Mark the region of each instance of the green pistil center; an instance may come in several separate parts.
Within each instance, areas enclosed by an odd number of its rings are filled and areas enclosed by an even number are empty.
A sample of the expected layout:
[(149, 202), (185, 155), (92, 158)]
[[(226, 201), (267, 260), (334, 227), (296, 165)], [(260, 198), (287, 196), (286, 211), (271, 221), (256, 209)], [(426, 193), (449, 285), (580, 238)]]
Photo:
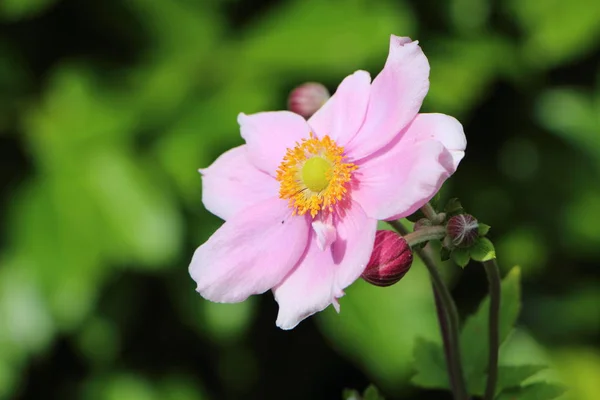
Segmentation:
[(319, 192), (325, 189), (329, 184), (329, 172), (331, 168), (331, 163), (322, 157), (315, 156), (308, 160), (304, 165), (301, 172), (302, 180), (309, 189), (314, 192)]

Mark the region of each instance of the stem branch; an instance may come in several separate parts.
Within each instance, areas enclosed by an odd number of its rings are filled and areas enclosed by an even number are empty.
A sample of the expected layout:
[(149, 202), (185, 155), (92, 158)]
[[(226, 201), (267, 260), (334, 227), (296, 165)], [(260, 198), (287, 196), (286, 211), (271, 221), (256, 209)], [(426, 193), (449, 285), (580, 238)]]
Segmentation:
[(421, 206), (421, 210), (425, 216), (427, 218), (433, 222), (437, 219), (437, 214), (435, 210), (428, 201), (422, 208)]
[(421, 206), (421, 210), (427, 219), (429, 219), (435, 225), (441, 224), (444, 220), (446, 216), (445, 213), (437, 213), (431, 204), (428, 201), (422, 208)]
[(446, 228), (443, 226), (428, 226), (422, 228), (417, 231), (411, 232), (403, 235), (404, 239), (405, 239), (411, 248), (419, 244), (433, 240), (439, 240), (443, 239), (446, 235)]

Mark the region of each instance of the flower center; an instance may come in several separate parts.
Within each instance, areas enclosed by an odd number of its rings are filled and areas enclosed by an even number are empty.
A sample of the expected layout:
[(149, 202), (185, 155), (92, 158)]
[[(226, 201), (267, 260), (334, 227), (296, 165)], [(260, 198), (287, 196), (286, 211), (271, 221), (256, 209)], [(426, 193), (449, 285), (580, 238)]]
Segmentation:
[(319, 192), (326, 188), (329, 184), (329, 174), (332, 166), (330, 162), (319, 156), (315, 156), (306, 161), (306, 162), (302, 168), (301, 173), (302, 180), (308, 189), (314, 192)]
[(280, 198), (288, 199), (290, 208), (294, 209), (294, 214), (303, 215), (309, 212), (313, 218), (321, 211), (334, 212), (334, 205), (343, 199), (348, 191), (347, 187), (352, 177), (352, 172), (358, 168), (355, 164), (346, 162), (343, 149), (327, 136), (319, 140), (311, 133), (310, 138), (304, 139), (293, 148), (288, 148), (286, 154), (277, 171), (277, 179), (280, 183)]

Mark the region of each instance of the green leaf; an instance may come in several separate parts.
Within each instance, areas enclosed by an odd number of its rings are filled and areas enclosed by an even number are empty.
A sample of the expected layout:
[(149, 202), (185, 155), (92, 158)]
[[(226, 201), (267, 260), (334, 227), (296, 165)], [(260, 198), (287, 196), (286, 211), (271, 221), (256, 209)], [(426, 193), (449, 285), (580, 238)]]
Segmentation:
[(600, 3), (587, 0), (572, 0), (568, 2), (559, 0), (535, 1), (527, 1), (512, 0), (503, 2), (503, 6), (507, 7), (516, 22), (523, 30), (524, 35), (520, 41), (521, 53), (529, 64), (536, 67), (554, 67), (573, 60), (580, 59), (596, 48), (600, 27), (598, 23), (600, 16)]
[(383, 396), (382, 397), (378, 390), (374, 385), (369, 385), (365, 390), (363, 396), (363, 400), (385, 400)]
[[(489, 296), (484, 299), (475, 315), (468, 318), (462, 331), (460, 339), (463, 364), (469, 392), (476, 395), (482, 394), (485, 382), (485, 371), (487, 367)], [(449, 389), (449, 383), (446, 371), (446, 366), (442, 346), (436, 343), (422, 338), (418, 338), (415, 345), (414, 358), (416, 372), (411, 381), (417, 386), (430, 389)], [(520, 267), (514, 267), (502, 282), (501, 293), (500, 326), (500, 340), (501, 344), (507, 338), (512, 329), (520, 310)], [(512, 387), (515, 380), (528, 374), (531, 376), (542, 368), (537, 366), (525, 366), (521, 367), (501, 367), (499, 374), (499, 380), (498, 387)]]
[(440, 250), (440, 257), (441, 261), (446, 261), (450, 259), (451, 257), (451, 251), (445, 247), (441, 247)]
[[(538, 365), (509, 365), (507, 366), (499, 366), (498, 371), (498, 379), (496, 387), (496, 394), (508, 390), (519, 388), (523, 382), (540, 371), (547, 368), (546, 366)], [(481, 375), (481, 379), (477, 384), (473, 384), (471, 392), (472, 394), (483, 395), (487, 379), (487, 375)]]
[(561, 386), (544, 382), (539, 382), (517, 389), (505, 392), (499, 395), (495, 400), (550, 400), (555, 399), (560, 396), (565, 392), (565, 388)]
[(499, 366), (498, 374), (497, 391), (504, 391), (502, 390), (518, 387), (522, 384), (522, 382), (539, 372), (547, 368), (547, 366), (539, 365), (519, 365), (517, 366)]
[(473, 260), (481, 262), (488, 261), (496, 258), (496, 254), (494, 246), (490, 240), (486, 238), (479, 238), (475, 244), (470, 248), (470, 255)]
[(411, 382), (420, 387), (431, 389), (449, 389), (449, 382), (446, 371), (446, 366), (441, 345), (429, 340), (422, 338), (417, 338), (414, 350), (414, 365), (417, 373), (412, 377)]
[[(465, 375), (470, 391), (475, 392), (481, 389), (480, 384), (484, 379), (484, 372), (487, 368), (489, 320), (489, 295), (482, 302), (474, 315), (468, 318), (461, 333), (460, 339), (463, 364), (465, 368)], [(501, 300), (499, 320), (499, 329), (500, 343), (504, 342), (513, 328), (518, 316), (521, 307), (520, 298), (520, 267), (514, 267), (504, 279), (501, 288)]]
[(489, 225), (481, 223), (478, 223), (478, 230), (479, 236), (486, 236), (489, 231), (491, 227)]
[(344, 389), (342, 396), (343, 400), (361, 400), (361, 397), (358, 391), (351, 389)]
[(387, 288), (380, 288), (359, 280), (347, 288), (347, 293), (342, 302), (344, 313), (342, 318), (331, 308), (317, 315), (317, 319), (324, 334), (340, 353), (353, 360), (370, 376), (377, 380), (378, 386), (383, 390), (393, 392), (401, 390), (408, 386), (409, 380), (414, 373), (412, 358), (416, 338), (421, 337), (434, 341), (439, 331), (431, 289), (431, 283), (427, 270), (419, 259), (415, 257), (411, 269), (401, 281)]
[(463, 213), (464, 213), (464, 210), (461, 203), (458, 198), (451, 198), (447, 203), (445, 207), (445, 211), (449, 217)]
[(466, 267), (468, 265), (470, 258), (470, 253), (469, 249), (467, 249), (457, 248), (452, 251), (451, 256), (452, 260), (459, 266), (462, 268)]
[[(247, 73), (263, 73), (267, 76), (274, 71), (295, 71), (307, 73), (318, 73), (322, 76), (333, 71), (337, 73), (358, 67), (363, 63), (366, 57), (373, 57), (382, 61), (386, 60), (381, 53), (386, 47), (381, 45), (380, 37), (386, 37), (396, 27), (401, 26), (406, 35), (415, 31), (415, 20), (409, 6), (403, 2), (388, 3), (384, 2), (376, 2), (365, 8), (361, 2), (350, 2), (344, 9), (344, 18), (339, 18), (338, 2), (315, 0), (290, 1), (279, 7), (273, 7), (272, 12), (264, 13), (245, 31), (244, 40), (238, 41), (242, 47), (231, 52), (238, 55), (245, 65), (253, 67)], [(347, 43), (354, 44), (342, 52), (331, 51), (342, 47)], [(233, 62), (224, 65), (235, 72)], [(334, 27), (329, 22), (333, 20), (337, 21)], [(318, 38), (328, 38), (327, 42)], [(369, 32), (368, 36), (360, 32)], [(294, 47), (289, 46), (293, 41)], [(310, 53), (312, 57), (305, 57)]]
[(4, 0), (0, 2), (0, 19), (5, 19), (11, 21), (16, 21), (21, 19), (33, 17), (42, 13), (53, 4), (57, 0)]

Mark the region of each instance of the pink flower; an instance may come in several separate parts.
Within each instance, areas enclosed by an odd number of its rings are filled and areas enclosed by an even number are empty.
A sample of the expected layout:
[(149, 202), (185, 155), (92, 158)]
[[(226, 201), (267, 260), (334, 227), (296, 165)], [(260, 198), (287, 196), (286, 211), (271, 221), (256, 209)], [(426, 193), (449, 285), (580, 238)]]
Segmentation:
[(242, 136), (247, 143), (223, 154), (209, 167), (201, 171), (203, 178), (203, 202), (207, 209), (227, 221), (194, 254), (189, 270), (200, 294), (207, 299), (218, 302), (241, 302), (251, 295), (272, 290), (279, 307), (276, 325), (289, 330), (305, 318), (332, 305), (339, 311), (338, 299), (344, 295), (344, 289), (360, 277), (371, 256), (378, 220), (391, 220), (410, 215), (433, 197), (443, 183), (456, 169), (464, 154), (466, 141), (461, 124), (454, 118), (441, 114), (417, 114), (429, 87), (429, 63), (418, 44), (407, 38), (392, 36), (389, 55), (383, 70), (372, 82), (367, 72), (359, 71), (344, 79), (333, 96), (307, 121), (299, 115), (286, 111), (239, 115)]

